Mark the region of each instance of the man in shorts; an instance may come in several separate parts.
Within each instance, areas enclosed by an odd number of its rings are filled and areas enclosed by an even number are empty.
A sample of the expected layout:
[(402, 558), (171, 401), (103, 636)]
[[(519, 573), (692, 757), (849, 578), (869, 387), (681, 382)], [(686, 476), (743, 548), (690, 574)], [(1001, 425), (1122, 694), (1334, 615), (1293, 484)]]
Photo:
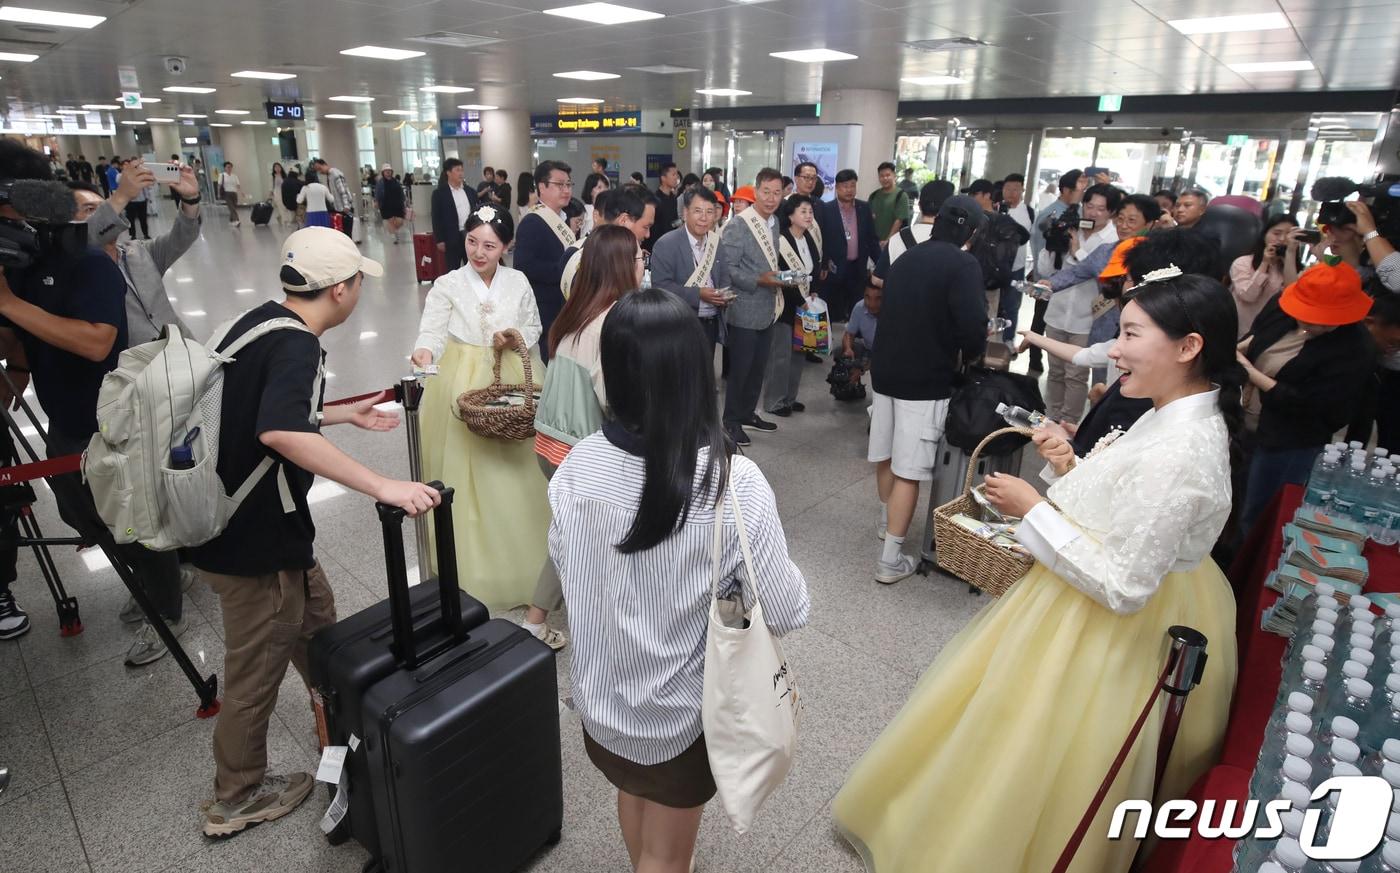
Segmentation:
[(882, 508), (879, 536), (885, 541), (874, 579), (888, 585), (913, 575), (919, 561), (901, 551), (918, 499), (920, 481), (932, 480), (938, 445), (942, 437), (954, 375), (963, 361), (980, 357), (987, 341), (987, 315), (981, 270), (975, 257), (968, 253), (975, 235), (987, 223), (983, 209), (969, 196), (949, 197), (938, 210), (930, 241), (913, 247), (891, 265), (885, 281), (878, 341), (870, 357), (873, 397), (868, 459), (877, 465), (877, 481)]

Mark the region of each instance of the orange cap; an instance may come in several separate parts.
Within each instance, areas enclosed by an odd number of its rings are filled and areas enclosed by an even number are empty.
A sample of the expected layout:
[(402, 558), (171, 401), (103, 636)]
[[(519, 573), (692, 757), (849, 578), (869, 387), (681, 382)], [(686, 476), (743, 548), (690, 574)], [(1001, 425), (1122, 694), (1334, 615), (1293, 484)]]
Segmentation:
[(1300, 322), (1323, 325), (1345, 325), (1362, 321), (1369, 313), (1373, 301), (1362, 289), (1360, 276), (1354, 268), (1344, 262), (1333, 265), (1321, 262), (1305, 270), (1295, 282), (1285, 288), (1279, 299), (1280, 309)]
[(1146, 236), (1133, 236), (1119, 242), (1111, 254), (1110, 260), (1098, 276), (1099, 280), (1107, 280), (1121, 277), (1127, 275), (1127, 269), (1125, 265), (1125, 257), (1128, 251), (1144, 240)]
[(731, 200), (743, 200), (751, 204), (756, 203), (756, 191), (752, 185), (744, 185), (735, 190), (732, 195)]

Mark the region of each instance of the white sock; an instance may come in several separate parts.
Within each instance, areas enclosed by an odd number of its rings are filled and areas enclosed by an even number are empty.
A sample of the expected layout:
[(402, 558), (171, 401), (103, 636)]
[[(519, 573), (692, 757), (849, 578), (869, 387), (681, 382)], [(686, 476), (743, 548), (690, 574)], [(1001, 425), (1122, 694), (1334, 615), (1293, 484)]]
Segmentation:
[(881, 528), (884, 529), (888, 527), (888, 509), (887, 504), (882, 503), (880, 508)]
[(531, 623), (522, 619), (521, 627), (525, 629), (532, 634), (538, 637), (545, 625), (543, 623), (539, 624)]
[(905, 539), (906, 538), (901, 536), (897, 537), (890, 533), (887, 533), (883, 546), (882, 562), (892, 566), (898, 562)]

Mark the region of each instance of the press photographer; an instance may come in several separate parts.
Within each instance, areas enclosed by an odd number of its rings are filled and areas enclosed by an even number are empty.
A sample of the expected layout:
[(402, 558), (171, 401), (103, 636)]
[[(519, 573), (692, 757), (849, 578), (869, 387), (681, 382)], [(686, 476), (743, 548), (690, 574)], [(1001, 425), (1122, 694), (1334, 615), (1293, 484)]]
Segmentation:
[[(15, 141), (0, 140), (0, 327), (0, 344), (17, 389), (23, 391), (23, 378), (31, 371), (36, 397), (48, 416), (47, 455), (52, 458), (83, 452), (97, 429), (96, 411), (100, 384), (128, 345), (125, 309), (126, 284), (119, 268), (105, 252), (88, 246), (86, 223), (72, 221), (75, 209), (73, 194), (64, 183), (53, 181), (45, 157)], [(117, 547), (117, 554), (130, 565), (177, 636), (185, 630), (177, 553), (149, 551), (136, 543)], [(77, 472), (49, 479), (62, 519), (85, 539), (95, 542), (107, 533), (90, 494)], [(145, 628), (128, 655), (128, 663), (145, 663), (166, 653), (163, 645), (144, 645)]]
[[(1359, 184), (1342, 177), (1322, 177), (1315, 182), (1310, 192), (1313, 199), (1321, 202), (1316, 220), (1323, 237), (1313, 251), (1320, 256), (1326, 252), (1356, 267), (1365, 282), (1377, 275), (1387, 291), (1400, 292), (1400, 258), (1396, 258), (1396, 247), (1400, 240), (1400, 185), (1392, 180), (1374, 184)], [(1358, 200), (1345, 200), (1353, 194), (1359, 194)]]

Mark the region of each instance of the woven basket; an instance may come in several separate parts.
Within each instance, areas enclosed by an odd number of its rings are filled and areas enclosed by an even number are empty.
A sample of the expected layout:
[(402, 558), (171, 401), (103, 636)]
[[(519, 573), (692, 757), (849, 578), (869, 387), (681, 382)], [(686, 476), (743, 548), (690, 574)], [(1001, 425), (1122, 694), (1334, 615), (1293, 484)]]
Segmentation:
[(971, 455), (962, 494), (953, 500), (936, 508), (933, 513), (937, 562), (939, 566), (971, 585), (992, 596), (1001, 596), (1034, 565), (1034, 560), (987, 541), (953, 521), (953, 516), (960, 513), (977, 517), (980, 510), (971, 495), (972, 483), (980, 454), (994, 438), (1015, 433), (1030, 436), (1031, 430), (1009, 427), (994, 431), (981, 441)]
[[(525, 383), (508, 385), (501, 383), (501, 361), (506, 349), (495, 349), (492, 384), (487, 387), (464, 392), (457, 400), (458, 416), (474, 434), (485, 437), (506, 440), (525, 440), (535, 436), (534, 422), (536, 410), (534, 394), (538, 387), (533, 381), (529, 351), (520, 333), (513, 329), (503, 332), (511, 341), (509, 348), (522, 358)], [(523, 393), (526, 402), (521, 406), (487, 406), (492, 401), (498, 400), (511, 392)]]

